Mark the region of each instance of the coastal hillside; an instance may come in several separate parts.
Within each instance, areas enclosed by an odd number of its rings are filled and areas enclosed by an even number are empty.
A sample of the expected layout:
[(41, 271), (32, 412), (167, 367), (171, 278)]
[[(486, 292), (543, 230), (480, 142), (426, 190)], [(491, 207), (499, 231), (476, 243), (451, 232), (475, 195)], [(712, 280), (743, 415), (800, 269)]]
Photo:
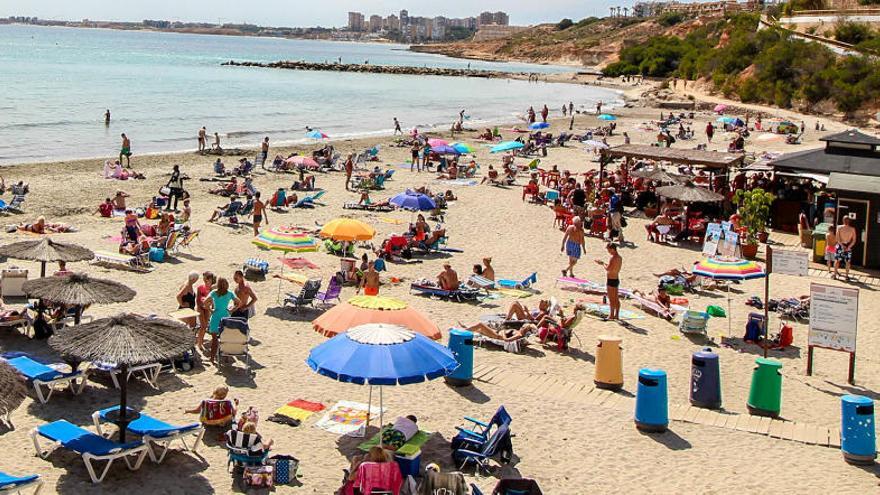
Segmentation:
[(481, 60), (519, 61), (554, 64), (592, 66), (602, 67), (617, 60), (617, 55), (622, 48), (636, 44), (658, 35), (682, 36), (704, 24), (705, 20), (670, 17), (639, 19), (628, 17), (600, 18), (590, 17), (577, 22), (564, 20), (557, 24), (544, 24), (527, 29), (507, 38), (482, 41), (471, 41), (413, 46), (413, 50)]

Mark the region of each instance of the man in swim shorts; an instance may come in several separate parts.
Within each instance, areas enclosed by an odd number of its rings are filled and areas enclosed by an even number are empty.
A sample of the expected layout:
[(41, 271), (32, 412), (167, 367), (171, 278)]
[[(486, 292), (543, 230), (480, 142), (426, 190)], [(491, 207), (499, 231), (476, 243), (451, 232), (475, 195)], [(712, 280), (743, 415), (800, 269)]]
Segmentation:
[(569, 259), (569, 263), (567, 267), (562, 270), (562, 275), (567, 276), (574, 277), (573, 270), (585, 248), (585, 236), (581, 217), (575, 216), (572, 221), (572, 224), (566, 229), (562, 243), (561, 251), (565, 253)]
[(606, 269), (606, 286), (609, 309), (609, 313), (608, 320), (615, 320), (619, 319), (620, 304), (619, 295), (619, 287), (620, 285), (619, 274), (622, 264), (622, 259), (618, 252), (617, 244), (610, 242), (606, 244), (606, 249), (610, 256), (607, 262), (596, 259), (596, 263), (602, 266)]
[(851, 266), (852, 256), (852, 251), (857, 242), (857, 235), (856, 230), (852, 225), (852, 220), (849, 216), (843, 217), (843, 225), (837, 226), (836, 237), (837, 242), (835, 250), (835, 261), (834, 265), (835, 277), (839, 276), (838, 270), (842, 261), (845, 265), (846, 273), (846, 279), (849, 280), (849, 274)]
[(126, 160), (126, 166), (130, 169), (130, 156), (132, 155), (131, 148), (131, 144), (130, 140), (125, 133), (120, 134), (122, 139), (121, 149), (119, 157), (120, 164), (124, 156)]

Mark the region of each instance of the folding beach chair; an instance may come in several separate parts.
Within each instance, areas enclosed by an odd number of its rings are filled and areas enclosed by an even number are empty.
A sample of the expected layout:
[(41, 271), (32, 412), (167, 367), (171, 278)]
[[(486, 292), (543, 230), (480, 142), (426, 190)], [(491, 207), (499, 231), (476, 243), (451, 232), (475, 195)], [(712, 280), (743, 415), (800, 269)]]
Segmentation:
[(38, 495), (42, 488), (43, 482), (38, 475), (31, 475), (19, 477), (0, 472), (0, 495), (20, 494), (24, 489), (34, 488), (33, 495)]
[(507, 279), (500, 279), (495, 282), (501, 287), (508, 288), (521, 289), (529, 287), (537, 282), (537, 273), (533, 272), (532, 274), (520, 281), (513, 280)]
[[(127, 425), (127, 431), (142, 437), (143, 441), (148, 447), (148, 454), (154, 463), (161, 463), (164, 459), (174, 441), (179, 440), (183, 446), (183, 450), (196, 453), (205, 431), (203, 426), (198, 423), (193, 423), (182, 425), (173, 425), (141, 412), (138, 418)], [(102, 429), (102, 421), (109, 421), (108, 414), (119, 410), (119, 406), (114, 406), (93, 413), (92, 417), (95, 428), (99, 435), (106, 436)], [(187, 439), (190, 436), (195, 437), (191, 448), (187, 443)], [(161, 448), (160, 453), (155, 452), (157, 448)]]
[(464, 421), (470, 422), (473, 425), (469, 428), (460, 426), (455, 427), (459, 433), (454, 437), (451, 443), (454, 449), (463, 443), (471, 444), (476, 443), (481, 445), (488, 440), (493, 430), (503, 425), (509, 426), (513, 419), (502, 404), (496, 411), (487, 423), (471, 417), (463, 417)]
[(150, 262), (148, 253), (135, 256), (118, 253), (108, 252), (96, 251), (92, 263), (94, 264), (131, 270), (142, 272), (149, 272), (152, 268)]
[[(45, 460), (57, 447), (63, 447), (81, 456), (93, 483), (100, 483), (105, 477), (114, 461), (118, 459), (123, 459), (130, 470), (136, 470), (140, 468), (150, 449), (140, 440), (129, 442), (123, 444), (114, 442), (64, 420), (59, 420), (35, 428), (31, 431), (31, 435), (37, 455)], [(99, 477), (92, 463), (96, 461), (108, 461)], [(53, 444), (47, 449), (43, 449), (40, 444), (40, 437), (50, 440)]]
[(459, 469), (463, 469), (470, 464), (474, 464), (477, 476), (481, 472), (489, 473), (489, 460), (505, 450), (512, 456), (512, 448), (510, 445), (510, 437), (509, 426), (501, 424), (483, 445), (479, 450), (471, 450), (467, 448), (461, 448), (453, 450), (452, 458)]
[(268, 453), (262, 446), (259, 435), (252, 433), (247, 433), (234, 429), (230, 429), (225, 433), (226, 441), (226, 447), (228, 452), (227, 463), (227, 469), (232, 468), (238, 468), (250, 466), (259, 466), (265, 464)]
[(223, 356), (243, 356), (245, 361), (245, 365), (248, 372), (252, 373), (250, 366), (249, 345), (249, 326), (247, 320), (241, 318), (230, 317), (221, 319), (219, 327), (220, 333), (219, 337), (218, 358), (218, 363), (222, 363)]
[(340, 303), (341, 301), (340, 297), (342, 289), (342, 285), (338, 282), (337, 277), (331, 277), (326, 291), (322, 292), (318, 292), (314, 300), (315, 302), (319, 302), (326, 307), (330, 301), (335, 300)]
[(174, 250), (179, 252), (182, 249), (192, 250), (191, 249), (193, 241), (197, 239), (200, 233), (200, 230), (190, 230), (190, 231), (181, 236), (180, 240)]
[(496, 284), (495, 282), (487, 278), (477, 275), (471, 275), (468, 280), (469, 284), (483, 290), (494, 289)]
[[(42, 404), (46, 404), (59, 385), (69, 387), (74, 396), (80, 394), (86, 385), (88, 371), (60, 372), (53, 368), (34, 360), (27, 356), (20, 356), (6, 360), (20, 374), (32, 383), (37, 397)], [(47, 388), (44, 396), (43, 387)]]
[(317, 279), (313, 279), (305, 282), (302, 289), (299, 294), (288, 293), (284, 301), (284, 306), (291, 305), (294, 312), (298, 312), (301, 308), (313, 305), (320, 289), (321, 280)]

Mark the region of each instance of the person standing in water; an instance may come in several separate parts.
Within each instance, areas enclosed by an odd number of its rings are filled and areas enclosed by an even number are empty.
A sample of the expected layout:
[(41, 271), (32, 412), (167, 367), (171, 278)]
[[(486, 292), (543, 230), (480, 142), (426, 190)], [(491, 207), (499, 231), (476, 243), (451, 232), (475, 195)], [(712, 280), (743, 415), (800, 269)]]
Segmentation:
[(104, 118), (105, 125), (109, 126), (111, 119), (111, 113), (109, 109), (108, 109), (105, 111)]
[(206, 149), (207, 131), (204, 125), (198, 132), (198, 150), (200, 153), (205, 151)]
[(400, 123), (396, 117), (393, 118), (394, 126), (394, 130), (393, 135), (397, 135), (399, 132), (402, 136), (403, 135), (403, 131), (402, 131)]

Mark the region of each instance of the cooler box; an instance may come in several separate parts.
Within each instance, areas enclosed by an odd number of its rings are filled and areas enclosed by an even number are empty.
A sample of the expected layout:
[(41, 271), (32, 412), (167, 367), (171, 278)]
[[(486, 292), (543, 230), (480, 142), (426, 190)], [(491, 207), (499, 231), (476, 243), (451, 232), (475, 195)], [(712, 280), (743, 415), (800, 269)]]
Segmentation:
[(409, 456), (395, 455), (395, 460), (398, 464), (402, 475), (405, 479), (408, 476), (418, 477), (420, 473), (421, 450)]
[(160, 262), (158, 263), (164, 262), (165, 254), (165, 250), (161, 248), (155, 247), (151, 247), (149, 253), (149, 258), (151, 262)]

